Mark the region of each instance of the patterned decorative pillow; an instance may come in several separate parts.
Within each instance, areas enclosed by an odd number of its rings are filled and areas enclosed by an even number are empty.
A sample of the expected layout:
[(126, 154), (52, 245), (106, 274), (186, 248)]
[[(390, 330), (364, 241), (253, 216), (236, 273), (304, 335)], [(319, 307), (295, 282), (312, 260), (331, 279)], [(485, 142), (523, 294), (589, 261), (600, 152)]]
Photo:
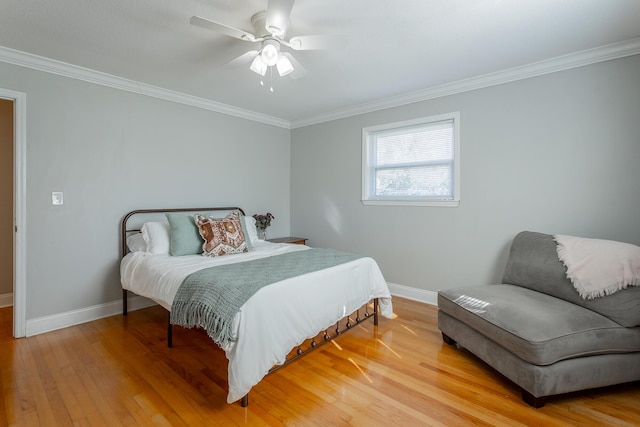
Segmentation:
[(221, 219), (211, 218), (198, 214), (194, 216), (195, 222), (198, 228), (199, 233), (204, 240), (203, 247), (203, 256), (218, 256), (248, 252), (248, 247), (245, 236), (243, 231), (240, 217), (236, 214), (232, 213)]

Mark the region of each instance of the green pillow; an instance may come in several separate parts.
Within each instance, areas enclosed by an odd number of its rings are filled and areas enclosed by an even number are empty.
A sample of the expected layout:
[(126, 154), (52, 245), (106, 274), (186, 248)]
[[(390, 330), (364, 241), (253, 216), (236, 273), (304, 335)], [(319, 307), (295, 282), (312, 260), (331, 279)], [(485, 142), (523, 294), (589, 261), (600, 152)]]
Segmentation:
[(238, 212), (239, 217), (240, 215), (242, 229), (248, 249), (250, 250), (252, 249), (252, 245), (250, 237), (248, 232), (248, 228), (246, 223), (245, 220), (245, 216)]
[(203, 240), (200, 235), (193, 216), (189, 215), (172, 213), (167, 213), (166, 216), (170, 226), (170, 255), (175, 256), (203, 254), (203, 247), (202, 249)]

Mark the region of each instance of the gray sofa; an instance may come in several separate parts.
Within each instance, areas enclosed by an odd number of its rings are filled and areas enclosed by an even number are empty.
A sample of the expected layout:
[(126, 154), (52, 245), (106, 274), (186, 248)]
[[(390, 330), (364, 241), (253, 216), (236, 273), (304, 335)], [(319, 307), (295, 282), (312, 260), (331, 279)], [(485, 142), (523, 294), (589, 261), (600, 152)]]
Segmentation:
[(590, 300), (583, 300), (566, 276), (566, 267), (558, 260), (555, 242), (552, 235), (530, 232), (521, 232), (513, 239), (502, 284), (458, 288), (439, 291), (438, 296), (438, 325), (446, 344), (457, 344), (474, 354), (520, 387), (524, 401), (535, 408), (545, 405), (547, 396), (640, 380), (640, 287), (631, 287), (607, 296)]

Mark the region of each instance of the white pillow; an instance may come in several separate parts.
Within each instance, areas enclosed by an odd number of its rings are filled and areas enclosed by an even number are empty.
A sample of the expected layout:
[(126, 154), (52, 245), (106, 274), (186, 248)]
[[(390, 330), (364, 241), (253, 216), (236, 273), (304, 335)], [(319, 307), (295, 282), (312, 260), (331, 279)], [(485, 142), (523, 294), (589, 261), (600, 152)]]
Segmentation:
[(256, 219), (251, 216), (243, 216), (245, 222), (246, 228), (247, 233), (250, 241), (252, 244), (260, 240), (257, 234), (256, 221), (254, 220)]
[(152, 254), (170, 254), (170, 226), (168, 222), (147, 222), (142, 226), (141, 230), (144, 240), (146, 243), (146, 251)]
[(143, 233), (137, 233), (127, 237), (126, 241), (128, 249), (132, 252), (147, 252), (147, 244), (142, 234)]

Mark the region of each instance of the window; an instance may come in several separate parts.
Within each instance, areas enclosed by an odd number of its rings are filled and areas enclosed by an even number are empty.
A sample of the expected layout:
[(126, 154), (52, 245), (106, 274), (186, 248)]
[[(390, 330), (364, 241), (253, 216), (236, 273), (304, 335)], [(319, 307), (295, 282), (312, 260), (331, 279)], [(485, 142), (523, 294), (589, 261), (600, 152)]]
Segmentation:
[(364, 204), (414, 205), (423, 206), (459, 206), (459, 113), (450, 113), (415, 120), (363, 128), (363, 165), (362, 200)]

